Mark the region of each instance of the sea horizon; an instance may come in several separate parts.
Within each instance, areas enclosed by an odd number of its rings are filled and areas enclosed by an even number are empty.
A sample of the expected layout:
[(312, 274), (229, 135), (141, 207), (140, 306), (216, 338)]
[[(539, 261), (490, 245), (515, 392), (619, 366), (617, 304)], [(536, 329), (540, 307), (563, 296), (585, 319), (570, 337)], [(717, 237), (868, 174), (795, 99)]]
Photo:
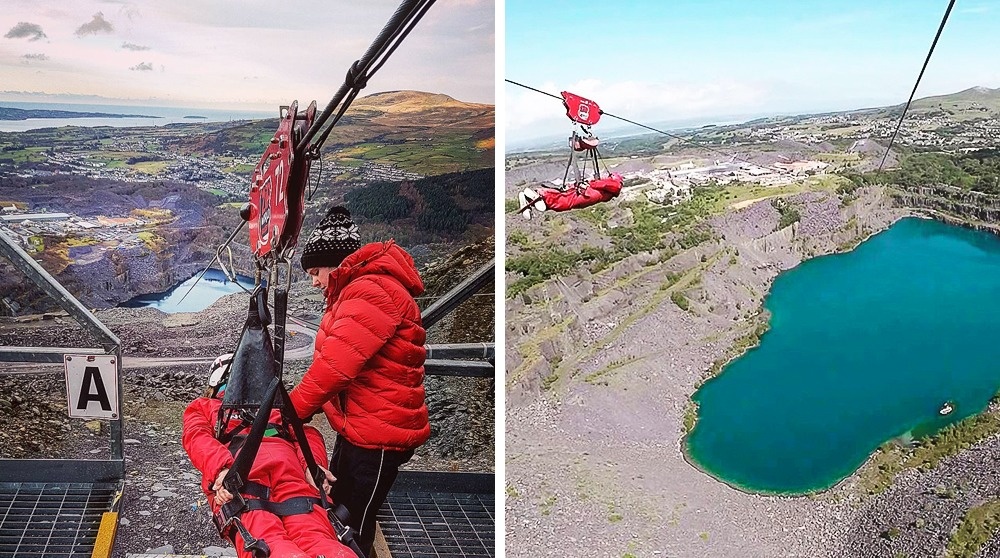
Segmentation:
[(30, 118), (23, 120), (0, 120), (0, 132), (20, 132), (38, 129), (68, 126), (95, 127), (102, 126), (129, 127), (160, 126), (177, 123), (222, 122), (241, 120), (258, 120), (278, 117), (278, 106), (271, 112), (257, 110), (233, 109), (214, 109), (191, 107), (169, 107), (149, 105), (129, 105), (51, 102), (0, 101), (0, 107), (28, 110), (51, 110), (114, 114), (137, 114), (145, 117)]

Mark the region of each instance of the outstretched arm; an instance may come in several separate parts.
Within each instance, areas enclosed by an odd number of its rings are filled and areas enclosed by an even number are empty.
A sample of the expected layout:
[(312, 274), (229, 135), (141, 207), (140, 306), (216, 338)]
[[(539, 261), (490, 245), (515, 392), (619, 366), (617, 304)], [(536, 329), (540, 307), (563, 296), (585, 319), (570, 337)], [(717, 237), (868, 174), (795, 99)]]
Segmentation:
[(356, 378), (368, 360), (376, 354), (392, 336), (402, 321), (401, 304), (374, 279), (361, 278), (351, 283), (341, 293), (333, 319), (322, 322), (330, 324), (317, 339), (314, 361), (299, 384), (291, 392), (290, 399), (298, 415), (303, 418), (309, 417)]
[(234, 460), (227, 447), (215, 438), (214, 426), (215, 418), (213, 411), (217, 406), (213, 404), (213, 400), (203, 397), (199, 397), (190, 403), (183, 414), (182, 444), (192, 463), (202, 474), (202, 487), (207, 492), (213, 490), (212, 486), (221, 471), (230, 467)]
[[(306, 440), (316, 463), (324, 475), (323, 488), (328, 495), (332, 489), (332, 485), (337, 479), (327, 467), (326, 447), (324, 439), (321, 433), (314, 427), (307, 425), (303, 425), (303, 430), (305, 434)], [(306, 479), (310, 486), (317, 488), (313, 478), (308, 470), (306, 461), (300, 445), (296, 444), (296, 451)]]

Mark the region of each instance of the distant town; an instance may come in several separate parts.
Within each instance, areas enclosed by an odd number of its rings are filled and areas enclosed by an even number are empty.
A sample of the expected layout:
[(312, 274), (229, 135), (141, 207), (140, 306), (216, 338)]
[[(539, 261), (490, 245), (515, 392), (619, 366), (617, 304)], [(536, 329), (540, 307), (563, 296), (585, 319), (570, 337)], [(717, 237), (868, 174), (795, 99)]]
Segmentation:
[[(869, 170), (878, 164), (898, 122), (901, 106), (833, 113), (767, 118), (739, 124), (719, 126), (712, 125), (686, 131), (684, 142), (664, 142), (661, 136), (645, 135), (608, 141), (602, 152), (613, 170), (621, 173), (626, 180), (622, 196), (626, 200), (645, 199), (658, 204), (675, 205), (691, 198), (692, 188), (701, 185), (738, 183), (772, 187), (796, 183), (809, 176), (827, 176), (849, 171)], [(974, 88), (951, 96), (918, 100), (901, 125), (894, 145), (905, 151), (966, 152), (995, 147), (1000, 139), (1000, 110), (992, 89)], [(551, 160), (552, 151), (536, 153), (512, 153), (507, 157), (506, 168), (511, 171), (536, 162)], [(629, 160), (642, 160), (646, 163), (629, 165)], [(559, 187), (562, 181), (556, 178), (549, 183)], [(625, 155), (616, 157), (616, 151), (623, 151)], [(891, 158), (890, 167), (897, 163)]]
[[(158, 138), (137, 139), (130, 137), (112, 140), (104, 149), (113, 152), (129, 153), (131, 164), (110, 163), (94, 159), (91, 152), (64, 150), (45, 150), (45, 162), (38, 162), (26, 168), (6, 169), (0, 163), (0, 178), (11, 176), (27, 178), (69, 175), (123, 182), (145, 182), (151, 180), (170, 180), (194, 184), (198, 187), (232, 199), (245, 199), (249, 188), (249, 174), (261, 157), (242, 155), (227, 151), (218, 157), (202, 157), (173, 153), (162, 145)], [(350, 171), (363, 181), (396, 181), (421, 179), (423, 175), (402, 170), (394, 165), (368, 161), (357, 167), (349, 167), (326, 159), (323, 163), (323, 173), (336, 176)]]
[[(793, 125), (783, 124), (753, 126), (736, 131), (723, 144), (735, 145), (786, 140), (815, 144), (848, 139), (861, 141), (872, 138), (889, 138), (899, 118), (886, 118), (884, 114), (853, 112), (811, 116), (798, 119)], [(943, 110), (910, 113), (901, 125), (896, 141), (903, 146), (972, 149), (995, 146), (1000, 134), (1000, 118), (990, 117), (958, 121), (949, 113)], [(966, 110), (983, 110), (985, 115), (989, 108), (972, 103)]]

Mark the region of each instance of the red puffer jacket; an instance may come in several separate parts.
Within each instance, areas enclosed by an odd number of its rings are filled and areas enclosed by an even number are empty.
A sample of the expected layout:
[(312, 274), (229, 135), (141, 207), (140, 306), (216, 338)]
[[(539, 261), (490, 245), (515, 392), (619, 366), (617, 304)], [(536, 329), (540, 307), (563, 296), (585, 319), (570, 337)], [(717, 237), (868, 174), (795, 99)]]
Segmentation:
[(421, 323), (420, 312), (413, 297), (423, 292), (423, 285), (411, 256), (392, 241), (367, 244), (347, 257), (331, 275), (326, 297), (328, 305), (317, 333), (313, 363), (289, 396), (300, 418), (310, 417), (322, 406), (332, 427), (350, 443), (364, 448), (406, 451), (419, 446), (430, 437), (430, 429), (424, 391), (425, 331)]

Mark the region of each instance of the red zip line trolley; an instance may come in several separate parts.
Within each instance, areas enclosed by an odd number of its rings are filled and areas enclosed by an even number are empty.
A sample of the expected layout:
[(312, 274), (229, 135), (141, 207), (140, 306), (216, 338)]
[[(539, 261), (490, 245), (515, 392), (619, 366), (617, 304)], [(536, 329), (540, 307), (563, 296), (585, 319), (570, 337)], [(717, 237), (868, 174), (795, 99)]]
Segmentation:
[(573, 186), (578, 189), (585, 187), (588, 181), (587, 174), (588, 163), (593, 163), (593, 174), (599, 179), (599, 167), (600, 159), (598, 151), (599, 139), (591, 132), (591, 127), (598, 122), (603, 114), (598, 104), (594, 101), (563, 90), (561, 93), (567, 116), (575, 125), (569, 140), (571, 152), (561, 187), (562, 191), (567, 189), (567, 182), (571, 168), (574, 172)]

